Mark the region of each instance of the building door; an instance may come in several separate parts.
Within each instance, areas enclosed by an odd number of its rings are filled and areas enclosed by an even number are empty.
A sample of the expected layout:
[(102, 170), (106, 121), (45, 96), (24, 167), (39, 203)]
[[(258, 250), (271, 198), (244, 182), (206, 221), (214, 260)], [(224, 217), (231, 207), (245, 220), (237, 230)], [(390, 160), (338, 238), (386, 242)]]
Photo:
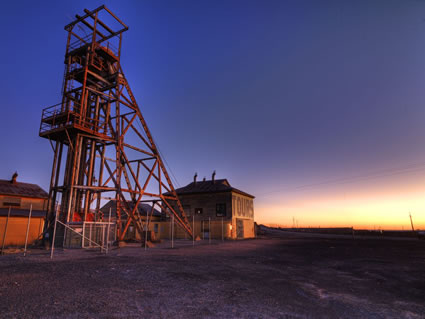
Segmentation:
[[(124, 237), (124, 241), (125, 240), (133, 241), (136, 240), (136, 230), (133, 224), (134, 223), (131, 223)], [(125, 224), (123, 224), (123, 229), (125, 226)]]
[(201, 223), (202, 240), (203, 239), (209, 239), (210, 233), (209, 224), (209, 220), (202, 220)]
[(236, 234), (237, 238), (244, 238), (244, 234), (243, 219), (236, 219)]

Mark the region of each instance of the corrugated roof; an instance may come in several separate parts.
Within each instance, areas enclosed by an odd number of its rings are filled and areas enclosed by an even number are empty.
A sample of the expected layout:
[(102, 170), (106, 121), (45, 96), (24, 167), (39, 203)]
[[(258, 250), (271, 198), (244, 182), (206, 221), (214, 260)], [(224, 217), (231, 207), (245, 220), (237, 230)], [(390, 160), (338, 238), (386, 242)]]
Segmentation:
[(9, 180), (0, 180), (0, 194), (5, 195), (12, 195), (45, 199), (48, 198), (48, 193), (44, 191), (41, 187), (35, 184), (26, 183), (18, 182), (13, 183)]
[(252, 198), (256, 198), (254, 196), (240, 190), (231, 186), (227, 180), (228, 179), (219, 179), (214, 181), (210, 180), (204, 181), (199, 181), (193, 182), (183, 187), (176, 189), (177, 195), (186, 194), (211, 193), (228, 192), (232, 191)]

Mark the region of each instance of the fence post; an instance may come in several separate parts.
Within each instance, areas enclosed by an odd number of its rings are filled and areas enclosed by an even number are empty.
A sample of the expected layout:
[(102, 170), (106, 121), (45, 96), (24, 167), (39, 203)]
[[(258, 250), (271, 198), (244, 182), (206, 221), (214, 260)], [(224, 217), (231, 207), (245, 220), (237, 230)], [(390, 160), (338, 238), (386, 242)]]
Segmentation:
[[(92, 240), (93, 236), (92, 235), (92, 226), (94, 225), (90, 224), (89, 227), (89, 237), (90, 241)], [(82, 240), (84, 240), (84, 236), (85, 234), (83, 231), (83, 236)], [(93, 246), (91, 244), (91, 242), (90, 242), (89, 242), (89, 247)], [(84, 230), (84, 225), (85, 221), (83, 224), (83, 228)], [(95, 227), (95, 234), (96, 232), (96, 225)]]
[[(82, 239), (82, 248), (85, 248), (84, 244), (85, 232), (85, 220), (83, 221), (82, 234), (83, 234)], [(90, 238), (89, 245), (91, 244), (91, 229), (89, 226), (89, 234)], [(96, 232), (96, 227), (95, 230)], [(89, 247), (90, 249), (90, 246)]]
[[(50, 257), (52, 260), (54, 251), (55, 238), (57, 223), (58, 208), (57, 207), (55, 216), (54, 229), (52, 242), (51, 253)], [(59, 207), (59, 206), (60, 205), (56, 206)]]
[(111, 208), (110, 206), (109, 213), (109, 217), (108, 221), (107, 234), (106, 249), (106, 254), (108, 253), (109, 241), (110, 226), (111, 218)]
[(9, 206), (8, 215), (6, 221), (4, 232), (2, 245), (1, 252), (2, 256), (4, 253), (4, 247), (6, 236), (8, 225), (8, 223), (10, 215), (11, 210), (11, 206)]
[(148, 230), (148, 211), (146, 208), (146, 214), (145, 229), (145, 238), (144, 249), (147, 250), (147, 246)]
[(174, 248), (174, 214), (172, 217), (171, 233), (172, 237), (171, 235), (171, 248)]
[(222, 220), (222, 241), (224, 241), (224, 227), (223, 216), (221, 222)]
[[(63, 247), (65, 247), (67, 235), (67, 228), (64, 228), (63, 244)], [(71, 241), (69, 241), (69, 245), (71, 245)]]
[(27, 247), (28, 235), (30, 226), (30, 222), (32, 211), (32, 205), (31, 203), (29, 214), (27, 226), (25, 242), (24, 255), (25, 258), (26, 256)]
[(100, 251), (101, 253), (105, 250), (106, 252), (105, 247), (105, 226), (106, 226), (105, 224), (101, 224), (102, 230), (102, 243)]

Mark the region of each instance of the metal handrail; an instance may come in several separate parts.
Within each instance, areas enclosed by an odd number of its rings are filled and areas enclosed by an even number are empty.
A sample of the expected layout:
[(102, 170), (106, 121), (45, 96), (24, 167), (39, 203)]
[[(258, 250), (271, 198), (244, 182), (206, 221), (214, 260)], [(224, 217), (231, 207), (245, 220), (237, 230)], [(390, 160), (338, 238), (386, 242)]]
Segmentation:
[(43, 109), (42, 114), (42, 118), (40, 128), (40, 133), (44, 133), (48, 131), (69, 125), (74, 124), (85, 128), (95, 132), (107, 135), (110, 130), (106, 122), (99, 119), (84, 117), (79, 114), (80, 109), (78, 105), (72, 104), (64, 108), (61, 102), (57, 104)]
[[(71, 51), (79, 48), (90, 43), (91, 43), (92, 33), (88, 35), (84, 37), (83, 37), (80, 39), (77, 38), (76, 40), (69, 44), (69, 51)], [(84, 42), (85, 41), (87, 42)]]
[[(92, 43), (92, 39), (93, 35), (91, 32), (90, 34), (83, 37), (81, 39), (77, 38), (76, 40), (69, 44), (69, 48), (68, 52), (75, 50), (82, 47), (86, 45), (90, 45)], [(119, 52), (118, 48), (110, 41), (106, 41), (106, 43), (101, 43), (104, 45), (100, 45), (97, 40), (96, 43), (97, 45), (102, 46), (110, 50), (117, 56)]]

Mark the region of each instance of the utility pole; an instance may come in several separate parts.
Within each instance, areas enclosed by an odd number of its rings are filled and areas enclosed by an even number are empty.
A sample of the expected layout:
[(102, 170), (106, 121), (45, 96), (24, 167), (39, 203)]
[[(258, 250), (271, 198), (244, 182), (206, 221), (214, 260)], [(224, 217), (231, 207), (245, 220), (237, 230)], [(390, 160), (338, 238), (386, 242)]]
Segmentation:
[(411, 214), (409, 211), (409, 215), (411, 224), (412, 231), (415, 232), (413, 223)]

